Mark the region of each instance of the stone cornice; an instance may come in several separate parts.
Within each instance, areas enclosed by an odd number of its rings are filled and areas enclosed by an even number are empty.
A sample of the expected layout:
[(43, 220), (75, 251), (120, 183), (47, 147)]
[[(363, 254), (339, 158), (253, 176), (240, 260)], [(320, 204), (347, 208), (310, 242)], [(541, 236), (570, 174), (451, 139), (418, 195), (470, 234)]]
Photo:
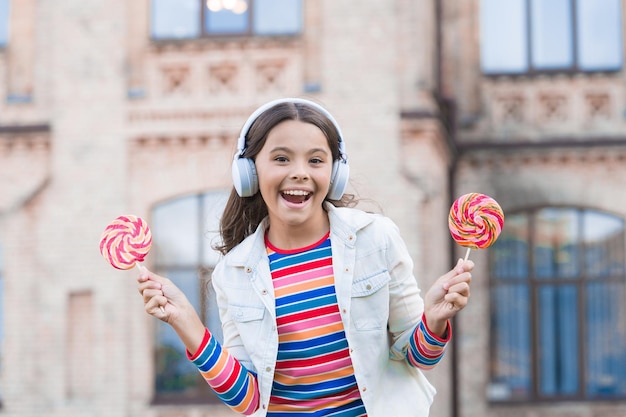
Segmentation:
[(581, 165), (590, 166), (595, 165), (606, 168), (619, 165), (623, 166), (626, 161), (626, 144), (620, 147), (580, 147), (558, 148), (489, 148), (475, 149), (470, 152), (466, 151), (461, 154), (459, 165), (469, 166), (473, 169), (482, 168), (488, 169), (499, 168), (510, 168), (536, 166), (547, 166), (569, 168)]
[(36, 151), (49, 151), (51, 146), (50, 133), (50, 129), (49, 125), (25, 125), (23, 126), (0, 126), (0, 155), (5, 155), (17, 150)]
[(27, 125), (0, 125), (0, 135), (4, 136), (5, 135), (22, 134), (31, 133), (35, 133), (50, 132), (51, 129), (49, 124), (29, 124)]

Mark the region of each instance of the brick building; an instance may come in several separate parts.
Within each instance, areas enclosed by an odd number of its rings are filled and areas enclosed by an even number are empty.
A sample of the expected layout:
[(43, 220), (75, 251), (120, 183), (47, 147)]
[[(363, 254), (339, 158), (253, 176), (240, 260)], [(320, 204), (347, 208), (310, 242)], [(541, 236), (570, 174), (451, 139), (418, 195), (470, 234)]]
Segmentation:
[(447, 211), (455, 196), (476, 190), (498, 199), (507, 214), (504, 232), (495, 247), (469, 255), (476, 262), (471, 303), (454, 321), (455, 341), (440, 366), (426, 374), (438, 390), (431, 417), (623, 417), (626, 413), (626, 192), (626, 163), (623, 0), (578, 0), (548, 3), (537, 0), (407, 0), (353, 2), (322, 0), (255, 0), (221, 1), (233, 10), (218, 11), (220, 1), (178, 0), (0, 0), (0, 416), (202, 417), (228, 415), (189, 368), (167, 329), (145, 314), (135, 287), (136, 272), (112, 270), (97, 252), (103, 226), (120, 214), (135, 213), (150, 221), (155, 240), (147, 266), (176, 280), (191, 295), (211, 328), (218, 332), (207, 278), (217, 258), (209, 247), (225, 194), (231, 188), (230, 167), (240, 126), (258, 105), (278, 97), (294, 96), (314, 99), (330, 110), (342, 126), (351, 168), (351, 191), (361, 196), (363, 208), (382, 211), (399, 225), (415, 262), (415, 274), (424, 290), (464, 252), (452, 243), (447, 230)]

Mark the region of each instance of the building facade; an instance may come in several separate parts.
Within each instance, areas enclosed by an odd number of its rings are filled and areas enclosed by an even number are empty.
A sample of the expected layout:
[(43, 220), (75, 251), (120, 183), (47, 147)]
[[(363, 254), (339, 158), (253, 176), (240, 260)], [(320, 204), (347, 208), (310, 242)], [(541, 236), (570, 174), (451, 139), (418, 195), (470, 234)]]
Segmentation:
[(469, 253), (475, 264), (470, 305), (453, 321), (454, 341), (441, 364), (426, 375), (438, 390), (431, 417), (621, 417), (626, 415), (626, 193), (625, 75), (624, 70), (624, 1), (618, 0), (543, 2), (539, 0), (400, 0), (360, 3), (324, 0), (110, 0), (0, 1), (0, 416), (206, 417), (234, 415), (212, 397), (165, 326), (145, 314), (133, 271), (117, 271), (105, 263), (98, 251), (100, 233), (119, 214), (136, 214), (148, 219), (155, 239), (146, 266), (173, 279), (186, 291), (211, 329), (219, 333), (208, 277), (218, 258), (211, 247), (224, 198), (231, 188), (230, 168), (239, 131), (248, 115), (261, 104), (278, 97), (305, 97), (323, 104), (341, 124), (351, 170), (349, 192), (357, 194), (364, 209), (384, 212), (398, 224), (415, 262), (415, 275), (424, 290), (465, 252), (452, 243), (446, 225), (452, 199), (469, 191), (492, 195), (505, 210), (505, 228), (495, 247)]

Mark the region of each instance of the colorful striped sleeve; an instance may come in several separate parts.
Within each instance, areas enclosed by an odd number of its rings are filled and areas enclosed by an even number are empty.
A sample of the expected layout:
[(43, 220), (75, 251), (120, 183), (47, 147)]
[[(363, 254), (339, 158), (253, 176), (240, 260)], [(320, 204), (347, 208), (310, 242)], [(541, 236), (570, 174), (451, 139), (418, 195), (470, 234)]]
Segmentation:
[(196, 353), (192, 355), (188, 350), (187, 353), (188, 359), (194, 363), (208, 384), (223, 402), (236, 412), (246, 415), (254, 414), (259, 405), (259, 391), (256, 376), (253, 372), (248, 371), (241, 363), (219, 344), (206, 328), (205, 334), (201, 344)]
[(426, 323), (426, 318), (422, 314), (422, 319), (415, 329), (409, 343), (409, 348), (407, 351), (406, 358), (410, 365), (425, 370), (433, 368), (443, 357), (447, 343), (451, 340), (452, 332), (449, 320), (448, 320), (445, 338), (442, 338), (432, 333)]

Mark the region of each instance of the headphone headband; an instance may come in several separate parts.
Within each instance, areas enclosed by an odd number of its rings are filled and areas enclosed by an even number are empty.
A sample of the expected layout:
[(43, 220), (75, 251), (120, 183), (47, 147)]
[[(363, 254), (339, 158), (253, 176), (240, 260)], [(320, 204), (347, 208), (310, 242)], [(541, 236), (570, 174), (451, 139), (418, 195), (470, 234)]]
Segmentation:
[(338, 123), (329, 111), (320, 105), (310, 100), (299, 98), (282, 98), (280, 99), (273, 100), (256, 109), (249, 117), (244, 124), (238, 138), (237, 149), (234, 159), (242, 157), (246, 147), (246, 137), (252, 124), (256, 121), (258, 117), (266, 111), (279, 104), (288, 103), (307, 105), (317, 110), (329, 119), (334, 126), (338, 134), (338, 142), (340, 159), (347, 163), (347, 158), (344, 147), (343, 135)]

